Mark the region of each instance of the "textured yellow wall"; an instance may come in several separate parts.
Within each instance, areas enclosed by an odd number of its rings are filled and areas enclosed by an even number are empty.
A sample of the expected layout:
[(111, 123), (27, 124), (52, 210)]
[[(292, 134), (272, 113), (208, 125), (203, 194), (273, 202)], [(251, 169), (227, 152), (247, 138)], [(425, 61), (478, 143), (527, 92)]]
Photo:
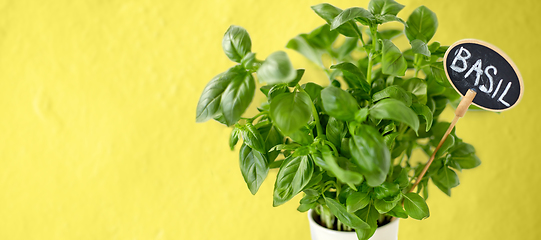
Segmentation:
[[(215, 75), (233, 65), (221, 51), (221, 37), (230, 24), (245, 26), (252, 38), (253, 49), (262, 59), (275, 50), (283, 49), (287, 41), (298, 33), (307, 32), (324, 22), (309, 9), (320, 1), (275, 0), (271, 1), (220, 0), (204, 1), (151, 0), (131, 1), (4, 1), (0, 2), (0, 239), (17, 240), (42, 239), (220, 239), (224, 240), (273, 239), (310, 239), (306, 215), (296, 212), (298, 198), (279, 208), (272, 208), (272, 186), (276, 173), (272, 171), (256, 196), (251, 195), (244, 183), (238, 168), (237, 152), (228, 151), (227, 141), (230, 130), (215, 122), (195, 124), (195, 107), (203, 87)], [(541, 164), (539, 153), (540, 115), (539, 109), (541, 80), (534, 74), (539, 71), (541, 19), (541, 4), (536, 0), (515, 1), (469, 0), (437, 1), (401, 0), (407, 7), (398, 15), (405, 18), (415, 7), (424, 4), (437, 13), (440, 24), (435, 39), (448, 45), (461, 38), (476, 38), (493, 43), (507, 53), (521, 70), (526, 88), (524, 99), (517, 107), (500, 115), (486, 112), (470, 112), (458, 125), (458, 134), (476, 146), (483, 163), (479, 168), (460, 175), (462, 183), (449, 199), (434, 187), (429, 203), (432, 217), (424, 221), (406, 220), (400, 222), (400, 239), (539, 239)], [(308, 68), (307, 77), (320, 81), (315, 69), (300, 54), (287, 50), (297, 68)], [(366, 6), (367, 0), (330, 2), (340, 7)]]

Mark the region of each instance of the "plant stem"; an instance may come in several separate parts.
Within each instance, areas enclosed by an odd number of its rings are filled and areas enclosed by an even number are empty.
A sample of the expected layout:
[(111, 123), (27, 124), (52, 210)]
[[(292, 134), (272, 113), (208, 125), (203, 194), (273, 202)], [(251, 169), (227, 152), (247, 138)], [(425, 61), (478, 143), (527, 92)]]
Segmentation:
[(372, 34), (372, 48), (369, 54), (369, 59), (367, 71), (367, 75), (366, 77), (369, 84), (371, 84), (372, 80), (372, 74), (373, 60), (373, 56), (374, 56), (376, 51), (377, 31), (377, 25), (373, 26), (370, 26), (370, 30)]
[[(312, 100), (311, 103), (312, 114), (316, 123), (317, 135), (317, 137), (321, 137), (321, 138), (325, 139), (325, 135), (322, 128), (317, 110), (314, 105)], [(306, 93), (298, 83), (296, 87), (300, 92), (302, 92)]]
[(420, 71), (420, 68), (418, 68), (418, 63), (420, 58), (419, 54), (415, 54), (414, 60), (414, 64), (415, 72), (413, 77), (417, 78), (416, 77), (418, 76), (418, 72)]

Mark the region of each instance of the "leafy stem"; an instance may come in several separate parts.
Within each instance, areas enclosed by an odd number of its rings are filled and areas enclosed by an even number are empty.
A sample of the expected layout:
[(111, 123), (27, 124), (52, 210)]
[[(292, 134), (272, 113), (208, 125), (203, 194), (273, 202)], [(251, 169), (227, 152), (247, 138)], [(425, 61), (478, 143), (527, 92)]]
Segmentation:
[(367, 71), (367, 76), (366, 76), (368, 83), (370, 83), (371, 85), (372, 79), (372, 75), (373, 59), (376, 52), (377, 32), (377, 25), (371, 25), (370, 28), (371, 33), (372, 37), (372, 45), (371, 50), (368, 56), (369, 59)]

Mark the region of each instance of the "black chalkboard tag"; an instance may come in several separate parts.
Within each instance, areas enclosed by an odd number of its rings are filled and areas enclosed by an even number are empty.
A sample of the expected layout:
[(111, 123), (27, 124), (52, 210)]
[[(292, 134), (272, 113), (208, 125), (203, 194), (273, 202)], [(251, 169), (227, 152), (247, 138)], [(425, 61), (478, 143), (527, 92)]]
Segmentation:
[(444, 58), (444, 68), (448, 79), (453, 87), (463, 96), (471, 89), (478, 92), (473, 100), (473, 104), (483, 109), (491, 111), (499, 112), (507, 110), (517, 105), (523, 96), (524, 88), (522, 77), (516, 66), (508, 56), (502, 51), (496, 47), (488, 43), (479, 40), (471, 39), (459, 40), (447, 49)]

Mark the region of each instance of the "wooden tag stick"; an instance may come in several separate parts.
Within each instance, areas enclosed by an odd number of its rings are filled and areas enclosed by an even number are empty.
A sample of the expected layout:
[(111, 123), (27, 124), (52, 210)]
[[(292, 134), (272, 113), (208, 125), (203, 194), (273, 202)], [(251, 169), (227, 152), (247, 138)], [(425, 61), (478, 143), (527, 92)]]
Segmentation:
[(460, 118), (464, 116), (467, 110), (471, 104), (476, 95), (476, 91), (472, 89), (469, 89), (466, 94), (462, 99), (455, 111), (455, 116), (450, 125), (437, 146), (434, 151), (429, 160), (418, 177), (416, 181), (409, 191), (412, 192), (423, 178), (434, 159), (437, 152), (443, 144), (450, 133)]

